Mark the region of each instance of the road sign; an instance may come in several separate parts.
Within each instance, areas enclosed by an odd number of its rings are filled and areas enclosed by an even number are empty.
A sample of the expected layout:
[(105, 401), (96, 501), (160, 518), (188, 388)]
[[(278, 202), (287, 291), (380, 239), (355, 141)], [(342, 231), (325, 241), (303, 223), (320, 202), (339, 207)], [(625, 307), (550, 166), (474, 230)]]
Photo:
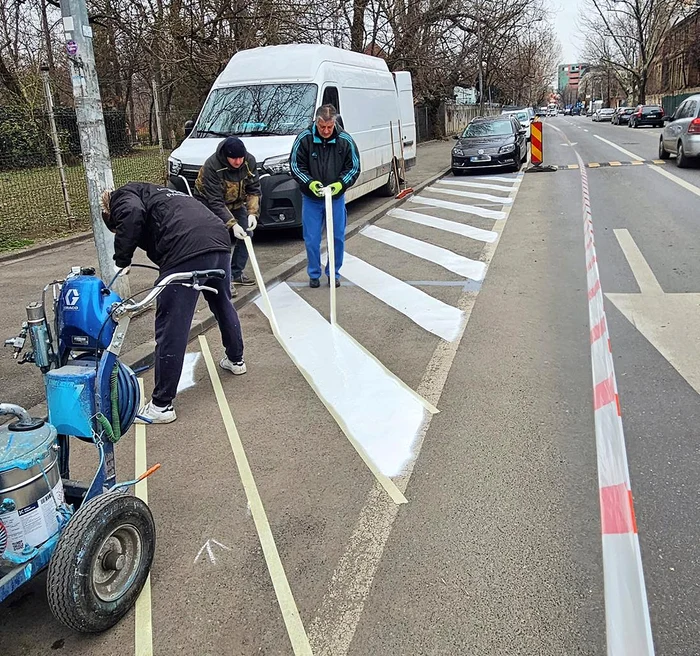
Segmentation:
[(543, 162), (543, 150), (542, 127), (542, 121), (534, 121), (531, 125), (531, 165), (541, 165)]
[(76, 55), (78, 51), (78, 47), (77, 43), (73, 40), (69, 40), (66, 44), (66, 50), (69, 56), (74, 56)]

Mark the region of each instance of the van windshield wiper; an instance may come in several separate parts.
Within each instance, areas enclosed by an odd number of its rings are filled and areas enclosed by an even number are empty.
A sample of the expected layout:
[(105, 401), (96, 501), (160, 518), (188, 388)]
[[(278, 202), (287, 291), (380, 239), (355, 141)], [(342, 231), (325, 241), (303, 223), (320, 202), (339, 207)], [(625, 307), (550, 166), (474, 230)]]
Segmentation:
[(213, 135), (222, 137), (226, 137), (231, 136), (227, 133), (219, 132), (220, 131), (209, 130), (197, 129), (196, 131), (198, 135), (205, 134)]
[(235, 133), (235, 136), (280, 136), (280, 133), (278, 132), (263, 130), (254, 130), (250, 131), (242, 132)]

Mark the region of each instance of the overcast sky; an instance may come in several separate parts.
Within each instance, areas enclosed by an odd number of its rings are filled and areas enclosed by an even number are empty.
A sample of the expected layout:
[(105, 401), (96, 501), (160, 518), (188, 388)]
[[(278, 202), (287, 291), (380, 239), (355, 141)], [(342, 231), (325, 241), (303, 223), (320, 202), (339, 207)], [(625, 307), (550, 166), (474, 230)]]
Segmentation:
[(561, 63), (578, 63), (583, 45), (582, 38), (577, 28), (577, 21), (580, 7), (584, 4), (585, 0), (548, 0), (554, 15), (554, 24), (562, 49), (562, 59)]

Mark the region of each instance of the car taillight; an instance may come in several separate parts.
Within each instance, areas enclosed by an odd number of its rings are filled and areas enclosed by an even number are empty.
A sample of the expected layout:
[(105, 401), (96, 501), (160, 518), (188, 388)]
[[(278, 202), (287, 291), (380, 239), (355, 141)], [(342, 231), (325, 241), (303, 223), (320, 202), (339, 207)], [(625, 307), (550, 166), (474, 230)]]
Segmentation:
[(691, 123), (689, 126), (688, 131), (689, 134), (700, 134), (700, 118), (695, 118)]

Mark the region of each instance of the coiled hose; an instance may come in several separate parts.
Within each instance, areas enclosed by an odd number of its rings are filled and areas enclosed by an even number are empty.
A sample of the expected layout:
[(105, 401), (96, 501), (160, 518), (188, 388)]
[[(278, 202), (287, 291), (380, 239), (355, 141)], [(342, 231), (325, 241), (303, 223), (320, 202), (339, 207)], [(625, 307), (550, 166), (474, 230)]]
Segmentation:
[(112, 423), (100, 412), (96, 417), (106, 436), (113, 443), (118, 442), (124, 432), (128, 430), (135, 418), (138, 409), (140, 394), (137, 377), (129, 367), (118, 361), (117, 362), (110, 376), (110, 395)]

